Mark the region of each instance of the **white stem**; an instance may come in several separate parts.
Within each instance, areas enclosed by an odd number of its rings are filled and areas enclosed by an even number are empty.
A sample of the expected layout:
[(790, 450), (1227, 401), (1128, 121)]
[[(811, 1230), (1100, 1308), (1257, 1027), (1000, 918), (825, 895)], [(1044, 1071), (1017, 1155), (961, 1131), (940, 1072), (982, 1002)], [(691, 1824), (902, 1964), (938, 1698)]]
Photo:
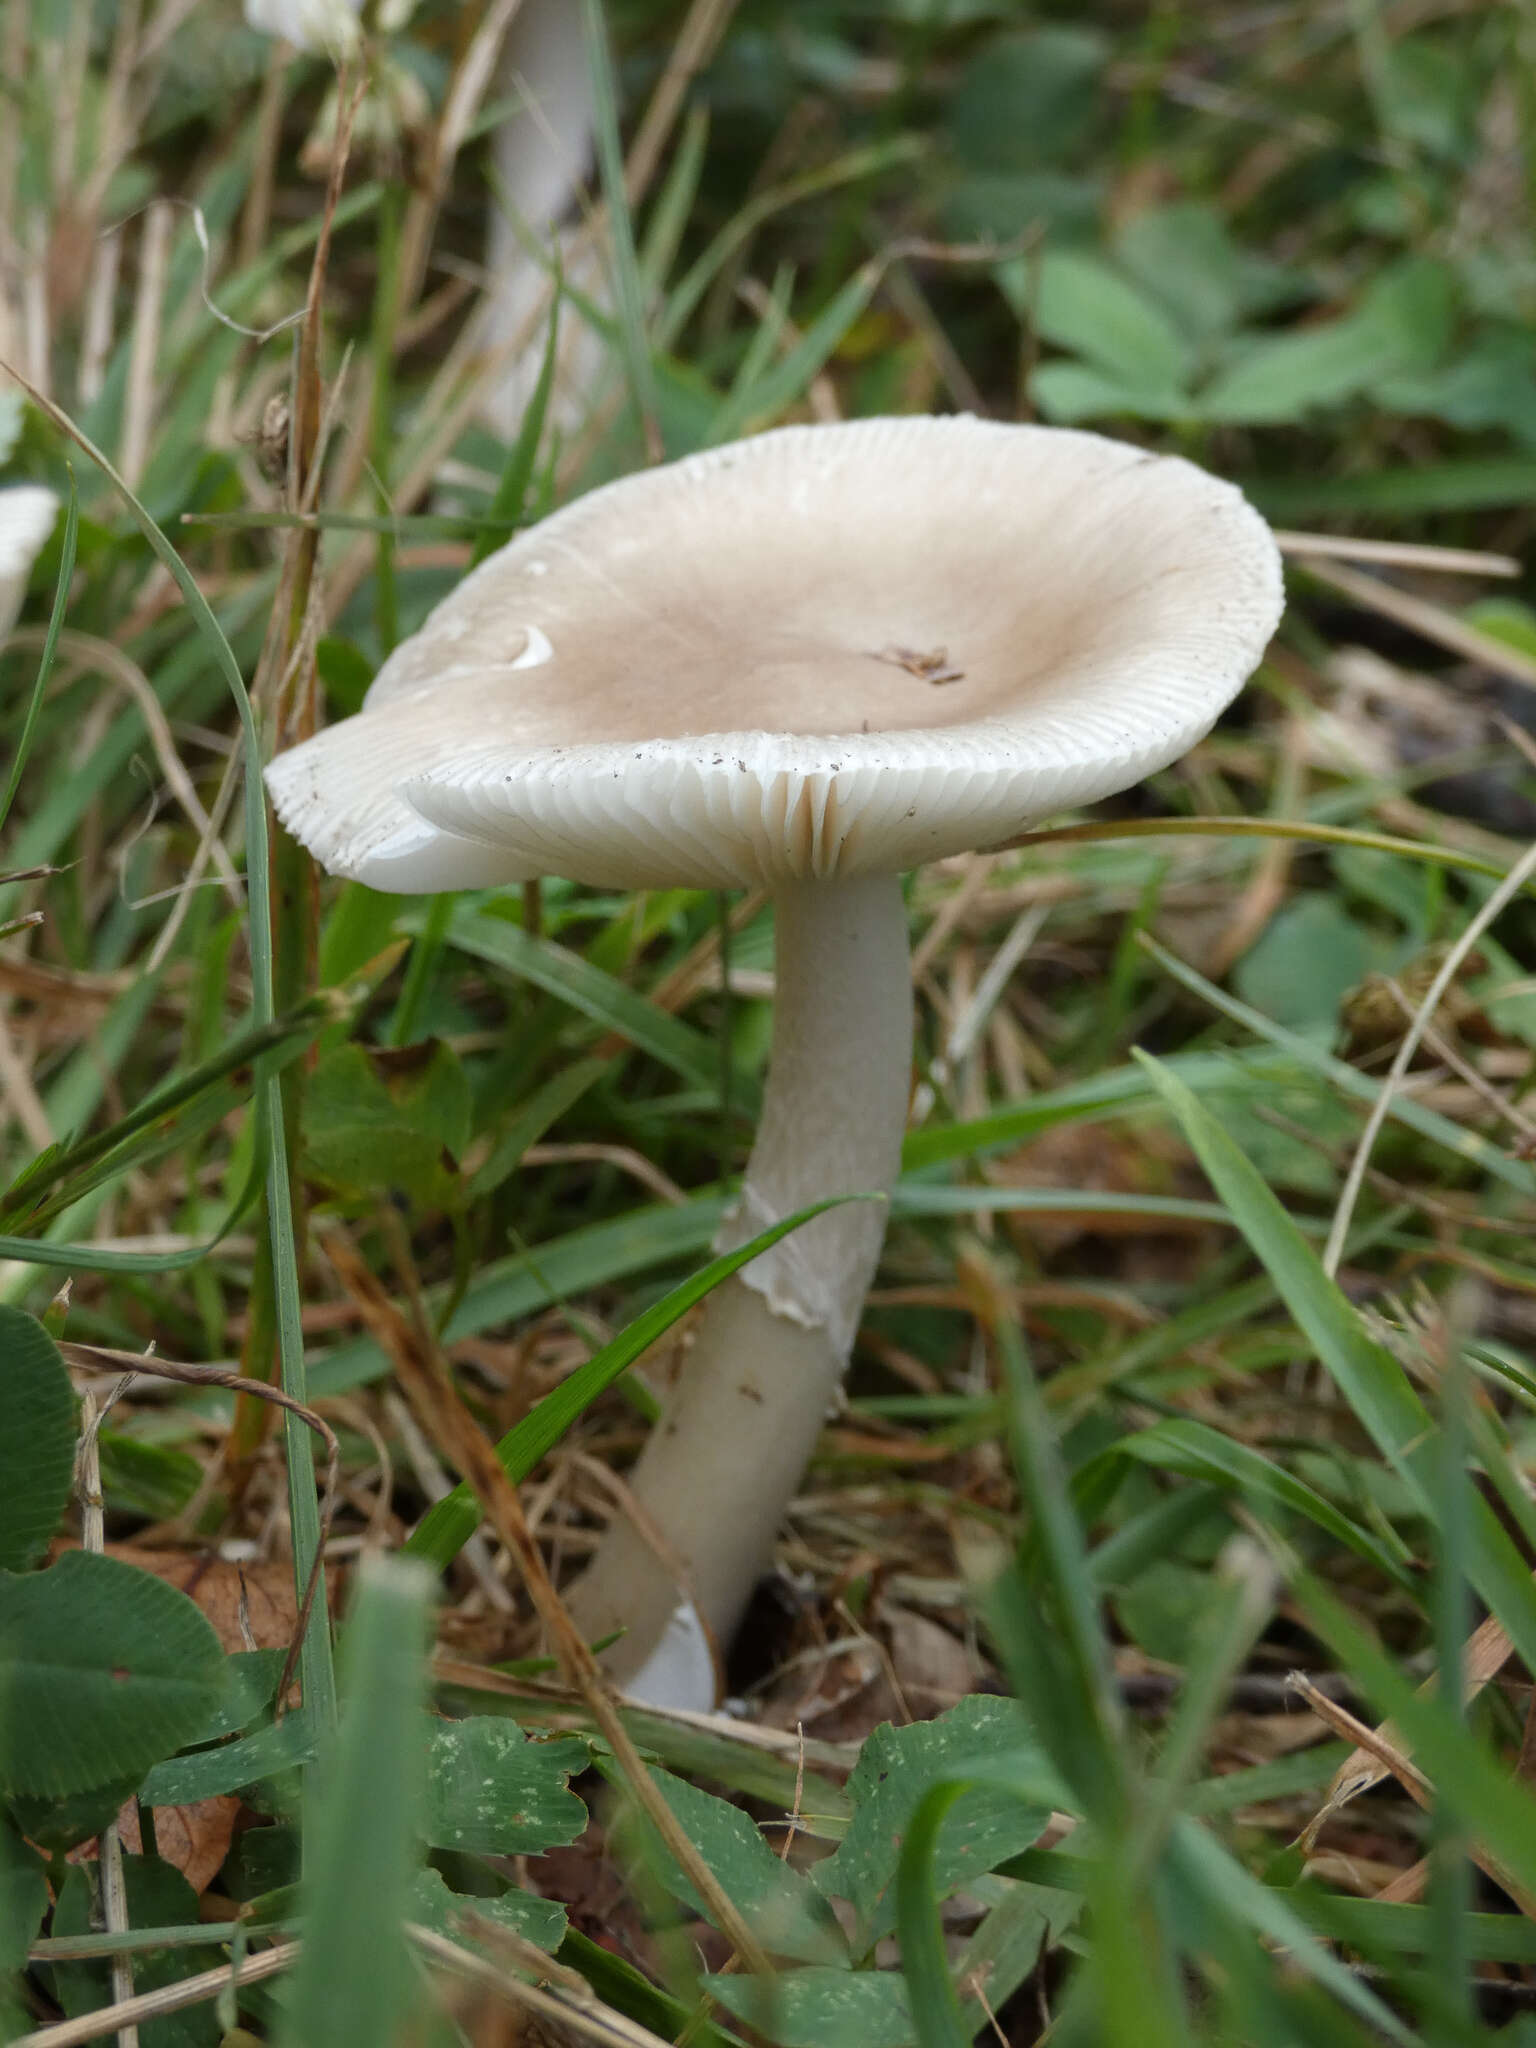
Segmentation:
[[(623, 1628), (607, 1662), (622, 1681), (640, 1669), (679, 1603), (689, 1595), (717, 1643), (726, 1643), (765, 1562), (839, 1387), (884, 1235), (885, 1204), (847, 1203), (800, 1229), (710, 1294), (676, 1392), (628, 1479), (634, 1498), (685, 1575), (682, 1582), (622, 1517), (610, 1527), (570, 1603), (588, 1639)], [(762, 1116), (738, 1211), (721, 1236), (722, 1246), (743, 1242), (769, 1223), (830, 1195), (890, 1190), (897, 1174), (910, 1085), (912, 1009), (905, 913), (898, 880), (887, 877), (791, 885), (776, 896), (776, 995), (772, 1054)]]
[[(602, 297), (601, 271), (586, 233), (558, 234), (560, 222), (571, 212), (588, 178), (593, 148), (594, 117), (581, 11), (575, 0), (523, 0), (502, 51), (499, 91), (520, 97), (520, 109), (498, 125), (491, 140), (497, 187), (489, 215), (486, 267), (490, 281), (485, 310), (485, 342), (497, 361), (515, 344), (520, 349), (489, 383), (480, 408), (491, 427), (510, 438), (533, 395), (544, 354), (552, 278), (526, 248), (524, 237), (559, 237), (562, 267), (586, 293)], [(594, 380), (605, 353), (597, 336), (581, 322), (561, 319), (560, 359), (578, 380)], [(561, 424), (573, 424), (584, 412), (585, 391), (567, 392), (563, 373), (557, 380), (552, 413)]]

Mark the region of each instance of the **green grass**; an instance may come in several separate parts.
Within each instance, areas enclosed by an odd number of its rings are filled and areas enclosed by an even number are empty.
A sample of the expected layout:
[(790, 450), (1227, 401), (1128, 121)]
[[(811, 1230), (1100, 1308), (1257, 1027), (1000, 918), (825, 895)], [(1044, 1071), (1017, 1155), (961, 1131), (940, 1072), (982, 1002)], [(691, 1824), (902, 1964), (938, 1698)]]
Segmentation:
[[(112, 1952), (151, 1990), (299, 1924), (315, 1944), (302, 1968), (150, 2024), (145, 2040), (405, 2033), (463, 1994), (601, 2001), (662, 2040), (944, 2048), (996, 2034), (1018, 2043), (1466, 2043), (1531, 2037), (1536, 1822), (1521, 1739), (1536, 1651), (1532, 1508), (1535, 936), (1527, 890), (1484, 926), (1487, 900), (1534, 835), (1536, 774), (1500, 718), (1527, 714), (1536, 592), (1435, 568), (1363, 566), (1437, 609), (1427, 638), (1301, 575), (1272, 655), (1232, 717), (1138, 797), (910, 881), (923, 1095), (851, 1384), (784, 1537), (798, 1604), (751, 1696), (760, 1727), (629, 1717), (681, 1824), (727, 1889), (781, 1916), (772, 1976), (721, 1972), (686, 1879), (590, 1769), (607, 1750), (548, 1676), (465, 1503), (395, 1396), (385, 1351), (336, 1293), (317, 1232), (344, 1227), (506, 1450), (563, 1571), (608, 1501), (589, 1460), (625, 1461), (657, 1405), (626, 1367), (687, 1305), (750, 1138), (766, 1065), (770, 916), (684, 889), (631, 898), (554, 881), (428, 906), (321, 879), (271, 837), (256, 769), (294, 683), (344, 716), (386, 652), (505, 533), (610, 477), (790, 418), (966, 408), (1112, 432), (1234, 477), (1275, 520), (1521, 557), (1536, 493), (1536, 48), (1524, 7), (1019, 10), (975, 0), (743, 0), (689, 86), (643, 182), (623, 168), (679, 39), (681, 8), (588, 3), (599, 128), (589, 201), (615, 224), (613, 287), (530, 235), (560, 300), (530, 321), (529, 406), (505, 442), (478, 418), (487, 370), (466, 341), (505, 79), (454, 94), (481, 10), (425, 3), (372, 82), (335, 220), (318, 335), (324, 467), (302, 510), (257, 467), (261, 420), (290, 382), (323, 191), (298, 163), (333, 81), (319, 57), (285, 63), (220, 0), (158, 46), (108, 10), (0, 10), (33, 80), (0, 145), (0, 350), (43, 396), (0, 381), (0, 482), (48, 481), (66, 503), (0, 670), (0, 1298), (70, 1341), (220, 1368), (194, 1386), (140, 1376), (116, 1401), (105, 1443), (107, 1537), (182, 1559), (145, 1601), (203, 1657), (195, 1698), (122, 1603), (89, 1609), (104, 1649), (27, 1729), (0, 1740), (0, 2038), (106, 2002)], [(107, 1932), (63, 1858), (146, 1780), (239, 1793), (245, 1824), (197, 1884), (246, 1914), (238, 1940), (206, 1934), (161, 1820)], [(0, 1622), (29, 1673), (43, 1520), (76, 1535), (58, 1441), (62, 1368), (34, 1334), (0, 1401), (7, 1442), (52, 1430), (43, 1493), (0, 1506), (17, 1561)], [(411, 1652), (412, 1586), (316, 1610), (288, 1715), (273, 1723), (293, 1605), (325, 1537), (334, 1584), (360, 1550), (415, 1551), (441, 1572), (437, 1677)], [(1376, 1138), (1332, 1279), (1321, 1255), (1408, 1013), (1474, 920), (1477, 941)], [(1298, 1844), (1348, 1746), (1285, 1692), (1295, 1666), (1413, 1759), (1326, 1818), (1309, 1856)], [(227, 1385), (278, 1363), (281, 1388), (338, 1432), (342, 1484), (325, 1523), (309, 1423)], [(594, 1913), (557, 1862), (590, 1822), (620, 1861), (622, 1898)], [(1472, 1699), (1451, 1683), (1460, 1643), (1486, 1615), (1514, 1649)], [(69, 1720), (119, 1667), (146, 1689), (110, 1743)], [(368, 1968), (403, 1909), (418, 1928), (419, 1976)], [(1511, 652), (1502, 672), (1472, 669), (1443, 643), (1478, 622)], [(986, 1017), (966, 1014), (1023, 918), (1040, 920)], [(215, 861), (164, 772), (169, 747), (228, 856)], [(563, 387), (553, 337), (595, 336), (589, 381)], [(143, 208), (173, 198), (160, 272)], [(226, 1631), (221, 1680), (189, 1597)], [(1362, 645), (1398, 674), (1362, 682)]]

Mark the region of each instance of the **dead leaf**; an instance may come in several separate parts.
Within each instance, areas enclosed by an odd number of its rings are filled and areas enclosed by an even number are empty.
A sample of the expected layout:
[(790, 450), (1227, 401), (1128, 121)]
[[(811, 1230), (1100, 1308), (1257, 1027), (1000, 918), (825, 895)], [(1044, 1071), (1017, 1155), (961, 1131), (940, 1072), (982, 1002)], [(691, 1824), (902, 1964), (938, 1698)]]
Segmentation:
[(906, 1608), (886, 1606), (879, 1617), (888, 1643), (894, 1676), (915, 1717), (927, 1718), (941, 1713), (974, 1691), (982, 1674), (980, 1664), (969, 1649), (948, 1630), (925, 1615)]
[[(156, 1849), (161, 1859), (175, 1867), (201, 1897), (222, 1867), (228, 1853), (241, 1803), (234, 1795), (223, 1795), (190, 1804), (153, 1808)], [(130, 1798), (116, 1815), (119, 1837), (124, 1851), (134, 1856), (144, 1853), (138, 1801)], [(94, 1837), (67, 1852), (66, 1862), (83, 1865), (96, 1862), (99, 1852), (99, 1839)]]
[[(189, 1804), (153, 1808), (155, 1841), (159, 1856), (179, 1870), (200, 1897), (221, 1869), (230, 1846), (241, 1802), (235, 1795), (222, 1795)], [(130, 1801), (119, 1816), (119, 1829), (124, 1848), (134, 1854), (142, 1853), (142, 1837), (136, 1805)]]

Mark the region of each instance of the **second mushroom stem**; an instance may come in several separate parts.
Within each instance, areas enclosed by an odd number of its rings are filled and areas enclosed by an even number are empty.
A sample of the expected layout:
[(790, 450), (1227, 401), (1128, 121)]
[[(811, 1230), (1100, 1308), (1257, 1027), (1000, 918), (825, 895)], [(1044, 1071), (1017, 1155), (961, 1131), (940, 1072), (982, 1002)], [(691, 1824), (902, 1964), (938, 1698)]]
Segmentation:
[[(860, 1201), (839, 1207), (798, 1230), (715, 1290), (706, 1303), (680, 1381), (629, 1478), (634, 1499), (661, 1544), (648, 1541), (621, 1517), (609, 1528), (571, 1599), (572, 1613), (589, 1640), (623, 1629), (606, 1660), (617, 1677), (645, 1692), (643, 1668), (674, 1610), (688, 1596), (722, 1648), (739, 1619), (836, 1397), (885, 1235), (885, 1205)], [(739, 1205), (718, 1243), (728, 1249), (796, 1210), (833, 1195), (890, 1191), (898, 1170), (910, 1087), (912, 1006), (905, 906), (896, 876), (787, 885), (775, 895), (775, 1007), (771, 1058), (762, 1114)], [(659, 1550), (683, 1568), (682, 1584)]]

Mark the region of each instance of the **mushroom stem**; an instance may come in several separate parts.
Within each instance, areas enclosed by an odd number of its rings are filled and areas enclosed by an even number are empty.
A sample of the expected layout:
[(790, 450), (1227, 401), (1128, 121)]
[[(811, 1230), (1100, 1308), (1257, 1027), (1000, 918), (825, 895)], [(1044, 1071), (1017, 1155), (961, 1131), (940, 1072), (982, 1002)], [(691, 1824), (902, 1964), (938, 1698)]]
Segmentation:
[[(658, 1543), (617, 1517), (572, 1596), (572, 1614), (590, 1639), (623, 1628), (606, 1661), (617, 1677), (646, 1691), (645, 1665), (678, 1605), (689, 1597), (717, 1643), (725, 1645), (738, 1622), (837, 1394), (884, 1237), (885, 1205), (865, 1202), (843, 1205), (798, 1230), (710, 1294), (674, 1395), (629, 1477), (630, 1490)], [(723, 1249), (746, 1240), (776, 1219), (831, 1195), (890, 1190), (897, 1174), (910, 1085), (912, 1009), (906, 918), (899, 880), (889, 876), (787, 885), (776, 894), (776, 993), (772, 1053), (762, 1115), (739, 1206), (718, 1241)]]

